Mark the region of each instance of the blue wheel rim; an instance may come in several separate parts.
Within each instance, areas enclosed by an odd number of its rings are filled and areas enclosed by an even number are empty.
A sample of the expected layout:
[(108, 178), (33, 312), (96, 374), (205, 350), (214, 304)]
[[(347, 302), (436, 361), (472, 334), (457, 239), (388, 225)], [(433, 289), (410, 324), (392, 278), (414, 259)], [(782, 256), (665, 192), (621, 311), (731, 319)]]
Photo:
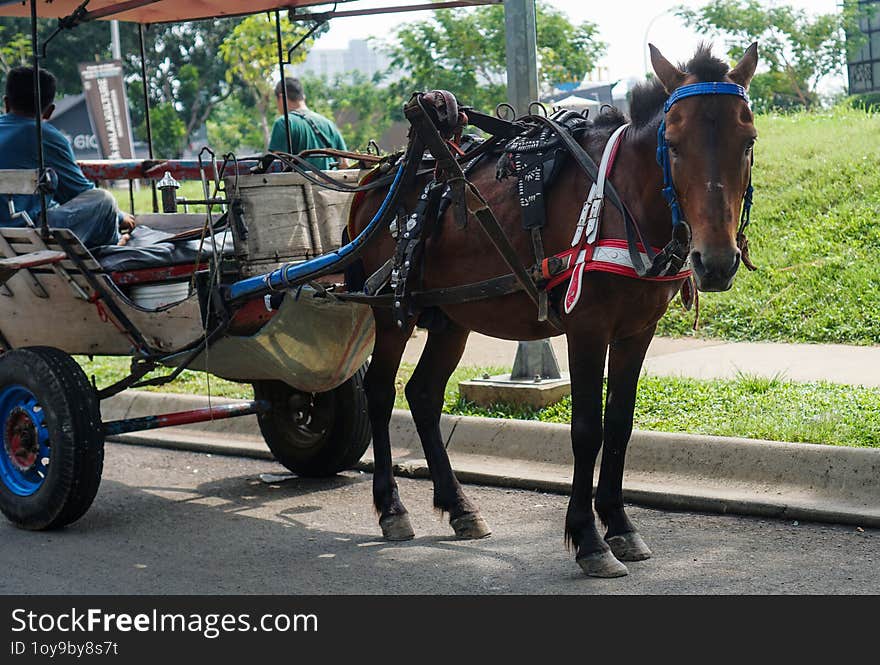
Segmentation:
[(39, 490), (48, 475), (51, 452), (48, 430), (45, 423), (45, 414), (32, 392), (19, 384), (0, 388), (0, 434), (3, 438), (3, 445), (0, 451), (0, 480), (14, 494), (20, 496), (31, 496)]

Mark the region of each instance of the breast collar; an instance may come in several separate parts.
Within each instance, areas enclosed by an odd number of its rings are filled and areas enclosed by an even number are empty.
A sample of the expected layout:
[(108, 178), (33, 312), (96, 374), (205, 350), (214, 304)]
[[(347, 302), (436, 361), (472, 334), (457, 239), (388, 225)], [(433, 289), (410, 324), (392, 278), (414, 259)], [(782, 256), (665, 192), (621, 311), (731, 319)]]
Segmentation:
[[(569, 280), (569, 284), (563, 304), (566, 315), (571, 312), (580, 298), (583, 282), (582, 277), (585, 272), (605, 272), (646, 281), (663, 282), (685, 279), (691, 276), (691, 269), (686, 264), (677, 274), (652, 277), (640, 277), (633, 264), (626, 239), (599, 239), (600, 222), (604, 205), (605, 183), (610, 176), (617, 156), (623, 135), (629, 124), (624, 124), (613, 133), (606, 144), (599, 167), (597, 182), (593, 183), (580, 215), (570, 249), (555, 255), (556, 259), (563, 261), (564, 269), (551, 277), (547, 272), (548, 260), (544, 261), (547, 291)], [(651, 262), (642, 240), (636, 244), (644, 262)], [(662, 249), (654, 247), (654, 254)]]

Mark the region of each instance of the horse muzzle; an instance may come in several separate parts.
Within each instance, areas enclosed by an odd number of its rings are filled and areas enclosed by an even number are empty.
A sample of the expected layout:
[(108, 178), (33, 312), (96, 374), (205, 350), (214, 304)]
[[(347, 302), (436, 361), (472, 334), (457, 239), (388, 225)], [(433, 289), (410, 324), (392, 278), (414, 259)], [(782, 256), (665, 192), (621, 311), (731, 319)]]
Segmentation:
[(693, 250), (690, 255), (690, 261), (698, 290), (706, 292), (720, 292), (729, 290), (733, 286), (733, 281), (741, 261), (741, 253), (738, 249), (734, 249), (717, 252), (709, 252)]

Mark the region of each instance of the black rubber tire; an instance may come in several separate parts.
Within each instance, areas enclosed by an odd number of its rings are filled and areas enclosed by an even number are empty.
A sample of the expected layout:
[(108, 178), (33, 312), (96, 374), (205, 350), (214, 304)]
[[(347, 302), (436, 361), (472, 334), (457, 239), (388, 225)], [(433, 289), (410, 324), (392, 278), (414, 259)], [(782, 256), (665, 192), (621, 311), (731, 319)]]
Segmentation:
[(28, 347), (9, 351), (0, 356), (0, 387), (17, 384), (31, 391), (45, 414), (45, 420), (51, 440), (51, 455), (46, 478), (34, 494), (26, 497), (15, 495), (0, 481), (0, 511), (17, 526), (31, 530), (43, 530), (63, 527), (82, 517), (92, 504), (100, 485), (104, 456), (104, 439), (99, 402), (95, 391), (80, 366), (65, 352), (49, 347)]
[(370, 444), (371, 432), (363, 383), (366, 368), (361, 368), (351, 379), (332, 391), (314, 394), (302, 393), (280, 381), (261, 381), (253, 383), (255, 399), (269, 401), (271, 410), (258, 416), (261, 433), (277, 461), (298, 475), (312, 477), (331, 476), (356, 465)]

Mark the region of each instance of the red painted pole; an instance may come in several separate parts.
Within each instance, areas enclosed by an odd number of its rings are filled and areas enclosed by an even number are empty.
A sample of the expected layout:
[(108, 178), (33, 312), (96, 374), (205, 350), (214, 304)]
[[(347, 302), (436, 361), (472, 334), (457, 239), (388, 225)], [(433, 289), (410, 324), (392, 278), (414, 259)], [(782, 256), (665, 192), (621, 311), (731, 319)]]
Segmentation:
[(265, 401), (253, 401), (243, 403), (229, 404), (175, 413), (107, 422), (103, 424), (105, 436), (113, 436), (121, 434), (154, 429), (230, 418), (262, 413), (269, 410), (269, 403)]

